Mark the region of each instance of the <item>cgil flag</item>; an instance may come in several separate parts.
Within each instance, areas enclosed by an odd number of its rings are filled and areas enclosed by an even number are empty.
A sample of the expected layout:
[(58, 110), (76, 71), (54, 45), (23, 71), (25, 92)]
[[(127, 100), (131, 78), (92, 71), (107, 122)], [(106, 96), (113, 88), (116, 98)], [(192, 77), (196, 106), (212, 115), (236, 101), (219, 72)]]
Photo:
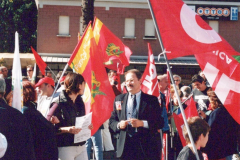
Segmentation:
[(164, 46), (167, 51), (172, 51), (166, 55), (169, 59), (182, 56), (194, 54), (200, 66), (207, 78), (211, 82), (210, 84), (225, 107), (235, 120), (240, 124), (240, 108), (238, 107), (240, 104), (239, 97), (240, 99), (240, 91), (239, 87), (240, 83), (240, 77), (239, 73), (240, 71), (239, 62), (232, 57), (240, 54), (237, 52), (219, 35), (198, 15), (187, 6), (183, 1), (179, 0), (150, 0), (150, 4), (152, 5), (154, 14), (156, 18), (157, 24), (160, 31)]
[(152, 7), (161, 36), (165, 50), (172, 53), (166, 53), (168, 59), (172, 59), (178, 57), (197, 54), (203, 54), (207, 52), (210, 52), (219, 50), (223, 50), (231, 55), (240, 55), (215, 31), (198, 15), (181, 0), (149, 0)]
[(16, 108), (17, 109), (22, 112), (23, 106), (23, 97), (22, 80), (22, 75), (21, 64), (19, 54), (19, 37), (17, 31), (15, 34), (15, 47), (13, 63), (12, 76), (12, 88), (13, 94), (12, 103), (12, 107)]
[(33, 48), (31, 45), (31, 49), (33, 53), (37, 64), (43, 76), (44, 74), (45, 76), (45, 70), (47, 66), (47, 65), (42, 59), (39, 55)]
[(95, 17), (95, 18), (93, 26), (93, 32), (96, 43), (98, 47), (102, 50), (103, 58), (103, 63), (104, 61), (106, 67), (113, 70), (117, 71), (119, 74), (123, 74), (124, 70), (125, 67), (129, 65), (130, 57), (132, 53), (130, 49), (125, 45), (124, 45), (122, 41), (109, 30), (99, 19)]
[(157, 73), (155, 63), (154, 56), (152, 52), (152, 50), (150, 45), (148, 42), (148, 62), (144, 72), (142, 76), (142, 81), (141, 90), (145, 93), (151, 95), (153, 95), (157, 97), (159, 101), (160, 106), (161, 104), (161, 99), (159, 90), (158, 86)]
[(240, 63), (237, 61), (230, 55), (226, 51), (222, 50), (220, 50), (213, 53), (212, 52), (208, 53), (206, 53), (206, 56), (195, 55), (196, 58), (202, 70), (216, 94), (224, 106), (232, 117), (240, 124), (240, 100), (239, 102), (240, 96), (240, 87), (239, 89), (240, 83)]

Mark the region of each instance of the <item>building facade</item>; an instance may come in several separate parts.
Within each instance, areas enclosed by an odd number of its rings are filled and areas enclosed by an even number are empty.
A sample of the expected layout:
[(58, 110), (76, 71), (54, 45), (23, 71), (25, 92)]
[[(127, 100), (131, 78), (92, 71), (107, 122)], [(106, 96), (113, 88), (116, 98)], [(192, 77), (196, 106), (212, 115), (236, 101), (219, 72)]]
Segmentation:
[[(166, 73), (166, 67), (164, 59), (157, 61), (157, 55), (162, 52), (159, 43), (150, 12), (147, 0), (95, 0), (94, 5), (94, 13), (115, 35), (121, 39), (123, 43), (129, 47), (132, 51), (130, 66), (125, 69), (136, 68), (142, 71), (144, 71), (147, 61), (148, 50), (147, 43), (150, 43), (154, 54), (156, 56), (157, 70), (159, 74)], [(38, 7), (37, 48), (37, 52), (44, 58), (54, 71), (61, 70), (65, 65), (67, 60), (73, 51), (77, 43), (78, 33), (82, 33), (82, 25), (81, 0), (35, 0)], [(240, 5), (240, 1), (235, 1), (231, 2), (227, 1), (198, 1), (183, 1), (194, 10), (203, 16), (207, 23), (220, 34), (223, 38), (229, 42), (236, 51), (240, 52), (240, 46), (239, 42), (240, 38), (240, 34), (238, 34), (238, 29), (240, 29), (240, 23), (238, 19), (238, 12)], [(170, 62), (173, 73), (179, 74), (184, 79), (189, 79), (192, 75), (197, 73), (200, 69), (194, 57), (186, 57), (184, 58), (176, 59)], [(235, 7), (237, 15), (235, 20), (230, 20), (231, 17), (226, 20), (228, 8), (231, 13), (231, 7)], [(55, 65), (57, 61), (59, 65)], [(214, 8), (216, 9), (214, 13)]]

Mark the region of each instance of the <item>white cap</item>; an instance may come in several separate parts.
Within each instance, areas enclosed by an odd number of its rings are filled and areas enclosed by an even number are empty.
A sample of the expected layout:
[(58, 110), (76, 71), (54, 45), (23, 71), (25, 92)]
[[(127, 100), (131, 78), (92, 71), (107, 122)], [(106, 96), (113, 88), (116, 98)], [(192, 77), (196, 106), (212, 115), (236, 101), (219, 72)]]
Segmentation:
[(0, 158), (3, 157), (7, 149), (7, 141), (6, 137), (2, 134), (0, 132)]

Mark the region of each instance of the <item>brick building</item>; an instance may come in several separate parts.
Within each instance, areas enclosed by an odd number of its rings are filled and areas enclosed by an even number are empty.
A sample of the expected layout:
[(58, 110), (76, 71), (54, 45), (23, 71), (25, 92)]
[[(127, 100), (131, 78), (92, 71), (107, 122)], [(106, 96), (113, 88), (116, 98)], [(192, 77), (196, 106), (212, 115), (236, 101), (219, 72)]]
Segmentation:
[[(135, 68), (144, 71), (147, 60), (147, 55), (148, 51), (147, 46), (148, 41), (152, 47), (154, 55), (157, 56), (161, 51), (161, 50), (154, 27), (147, 0), (95, 0), (94, 7), (94, 14), (117, 36), (122, 40), (125, 45), (129, 46), (133, 53), (131, 59), (130, 66), (126, 69)], [(78, 32), (82, 33), (81, 26), (82, 15), (81, 10), (81, 0), (35, 0), (38, 7), (38, 20), (37, 51), (48, 63), (51, 68), (56, 71), (63, 69), (67, 61), (74, 49), (77, 43), (77, 38)], [(207, 17), (206, 20), (213, 29), (214, 29), (231, 44), (236, 51), (240, 52), (240, 46), (239, 42), (240, 38), (238, 31), (240, 24), (239, 20), (213, 19)], [(188, 79), (200, 69), (194, 57), (183, 57), (170, 61), (173, 73), (177, 73), (184, 79)], [(231, 2), (227, 1), (201, 1), (189, 0), (184, 2), (196, 11), (199, 7), (206, 8), (219, 8), (234, 7), (238, 9), (240, 5), (240, 1), (235, 1)], [(159, 63), (156, 58), (157, 70), (158, 73), (166, 73), (166, 66), (163, 58)], [(56, 62), (63, 62), (57, 65)]]

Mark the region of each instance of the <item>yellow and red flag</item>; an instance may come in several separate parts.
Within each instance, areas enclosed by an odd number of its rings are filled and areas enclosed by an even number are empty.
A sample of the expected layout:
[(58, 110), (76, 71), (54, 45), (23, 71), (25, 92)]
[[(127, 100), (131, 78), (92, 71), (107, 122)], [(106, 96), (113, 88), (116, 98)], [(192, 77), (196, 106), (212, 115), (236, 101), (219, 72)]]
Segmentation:
[(125, 45), (124, 45), (122, 41), (109, 30), (99, 19), (95, 17), (93, 28), (93, 32), (96, 43), (98, 47), (102, 50), (104, 63), (105, 63), (105, 67), (110, 68), (108, 69), (116, 70), (119, 74), (123, 74), (125, 66), (127, 66), (129, 65), (130, 57), (132, 53), (130, 49)]
[(91, 41), (92, 29), (90, 25), (88, 25), (82, 37), (78, 42), (78, 43), (73, 52), (68, 63), (68, 64), (73, 70), (73, 71), (78, 73), (82, 75), (84, 78), (86, 82), (85, 89), (83, 97), (83, 100), (85, 104), (85, 108), (86, 114), (90, 113), (91, 107), (91, 66), (90, 53)]
[(92, 136), (96, 132), (101, 125), (108, 119), (110, 118), (111, 113), (113, 109), (113, 103), (115, 97), (111, 86), (103, 63), (102, 58), (101, 50), (99, 50), (94, 39), (92, 29), (89, 24), (86, 30), (81, 39), (77, 45), (68, 63), (74, 71), (83, 75), (87, 84), (85, 87), (84, 98), (86, 113), (92, 112), (92, 122), (94, 127), (92, 131)]

